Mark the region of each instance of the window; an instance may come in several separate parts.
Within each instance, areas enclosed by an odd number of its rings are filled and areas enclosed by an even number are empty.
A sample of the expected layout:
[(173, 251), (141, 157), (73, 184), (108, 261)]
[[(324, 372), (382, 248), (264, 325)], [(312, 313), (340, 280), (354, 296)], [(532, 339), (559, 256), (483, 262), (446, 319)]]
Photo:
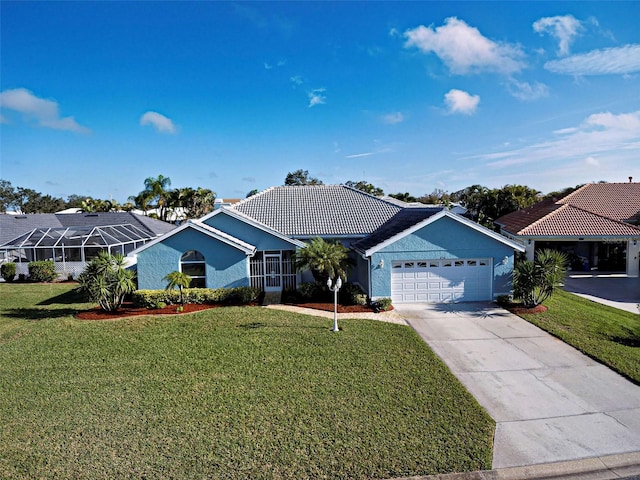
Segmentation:
[(181, 272), (190, 276), (191, 280), (190, 287), (195, 288), (202, 288), (206, 287), (206, 265), (204, 256), (199, 252), (195, 250), (191, 250), (184, 253), (181, 258), (180, 266)]

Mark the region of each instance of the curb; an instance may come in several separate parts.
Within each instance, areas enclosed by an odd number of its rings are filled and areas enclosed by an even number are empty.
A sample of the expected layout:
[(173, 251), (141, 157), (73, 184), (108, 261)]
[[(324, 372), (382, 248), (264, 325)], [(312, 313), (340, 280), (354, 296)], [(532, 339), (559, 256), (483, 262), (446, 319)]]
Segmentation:
[(609, 480), (636, 477), (640, 478), (640, 451), (631, 453), (603, 456), (585, 459), (517, 467), (513, 467), (484, 471), (432, 475), (428, 476), (398, 477), (390, 480), (528, 480), (534, 479), (541, 480), (547, 479), (602, 480)]

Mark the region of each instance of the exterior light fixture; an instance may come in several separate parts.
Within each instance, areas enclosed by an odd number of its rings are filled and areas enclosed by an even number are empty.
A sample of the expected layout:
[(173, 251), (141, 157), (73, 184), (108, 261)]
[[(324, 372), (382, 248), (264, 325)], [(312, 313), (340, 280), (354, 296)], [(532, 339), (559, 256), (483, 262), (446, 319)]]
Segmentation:
[(379, 264), (378, 262), (378, 267), (379, 269), (383, 269), (384, 267), (384, 259), (380, 259)]
[(334, 323), (332, 331), (337, 332), (339, 331), (337, 320), (337, 298), (338, 292), (342, 285), (342, 281), (339, 276), (332, 285), (331, 277), (327, 279), (327, 286), (330, 291), (334, 292)]

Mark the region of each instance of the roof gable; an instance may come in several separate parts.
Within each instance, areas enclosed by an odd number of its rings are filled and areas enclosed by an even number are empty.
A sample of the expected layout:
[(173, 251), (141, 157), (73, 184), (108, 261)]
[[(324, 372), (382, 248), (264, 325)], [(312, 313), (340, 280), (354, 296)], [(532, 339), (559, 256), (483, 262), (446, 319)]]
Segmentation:
[(231, 208), (285, 235), (300, 238), (308, 238), (317, 236), (328, 237), (364, 236), (373, 232), (400, 211), (402, 207), (356, 189), (341, 185), (307, 185), (303, 186), (294, 186), (272, 187), (246, 199)]
[[(377, 243), (369, 242), (367, 238), (357, 244), (356, 248), (368, 257), (401, 239), (435, 222), (444, 217), (449, 218), (485, 235), (518, 251), (524, 252), (525, 248), (521, 245), (460, 215), (449, 212), (448, 210), (443, 209), (440, 211), (429, 215), (425, 212), (426, 217), (422, 220), (402, 230), (403, 222), (401, 218), (396, 233), (392, 235), (385, 234), (378, 236), (376, 232), (372, 235), (374, 242), (378, 237), (381, 241)], [(385, 229), (391, 229), (391, 226), (385, 226)]]
[(229, 245), (242, 251), (247, 255), (252, 255), (256, 252), (256, 247), (212, 227), (198, 221), (192, 221), (190, 220), (168, 233), (149, 242), (128, 254), (128, 256), (134, 256), (143, 251), (187, 229), (194, 229), (206, 235)]
[(237, 210), (230, 208), (229, 206), (220, 208), (200, 219), (201, 223), (206, 224), (207, 220), (211, 219), (218, 215), (227, 215), (238, 220), (254, 227), (266, 233), (298, 247), (303, 247), (307, 245), (300, 241), (287, 236), (276, 230), (252, 218)]

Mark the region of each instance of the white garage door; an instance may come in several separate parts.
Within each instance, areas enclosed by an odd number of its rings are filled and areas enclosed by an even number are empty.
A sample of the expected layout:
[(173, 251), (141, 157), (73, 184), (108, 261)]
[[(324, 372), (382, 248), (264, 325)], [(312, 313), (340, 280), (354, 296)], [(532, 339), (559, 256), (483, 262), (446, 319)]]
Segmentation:
[(491, 282), (492, 272), (490, 259), (451, 259), (447, 260), (409, 261), (392, 262), (391, 277), (392, 302), (397, 303), (422, 302), (438, 303), (458, 301), (483, 301), (491, 299)]

